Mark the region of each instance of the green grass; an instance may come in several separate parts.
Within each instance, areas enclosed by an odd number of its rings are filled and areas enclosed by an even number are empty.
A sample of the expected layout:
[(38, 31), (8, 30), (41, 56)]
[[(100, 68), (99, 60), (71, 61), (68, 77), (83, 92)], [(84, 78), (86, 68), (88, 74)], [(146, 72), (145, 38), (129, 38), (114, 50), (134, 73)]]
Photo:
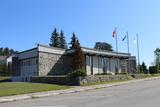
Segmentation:
[(24, 94), (38, 92), (48, 91), (55, 90), (67, 89), (71, 87), (69, 86), (55, 85), (49, 84), (33, 83), (16, 82), (5, 82), (7, 83), (3, 82), (5, 83), (0, 83), (0, 97), (5, 96), (9, 96), (13, 95)]

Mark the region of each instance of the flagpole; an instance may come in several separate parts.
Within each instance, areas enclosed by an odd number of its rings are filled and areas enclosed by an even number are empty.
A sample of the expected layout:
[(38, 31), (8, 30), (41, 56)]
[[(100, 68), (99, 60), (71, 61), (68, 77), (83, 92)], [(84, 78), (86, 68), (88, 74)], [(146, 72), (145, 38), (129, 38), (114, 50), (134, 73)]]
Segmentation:
[(130, 58), (129, 51), (130, 53), (129, 46), (129, 41), (128, 30), (127, 32), (127, 36), (126, 34), (127, 38), (127, 42), (128, 54), (128, 71), (126, 72), (130, 73), (130, 63), (129, 56)]
[(116, 38), (116, 51), (118, 54), (118, 45), (117, 40), (118, 42), (117, 37), (117, 28), (115, 26)]
[(128, 51), (128, 55), (130, 51), (129, 48), (129, 41), (128, 30), (127, 33), (127, 41)]
[(136, 35), (137, 41), (137, 51), (138, 63), (138, 72), (140, 72), (140, 64), (139, 51), (139, 43), (138, 34)]
[(118, 74), (118, 44), (117, 35), (118, 37), (117, 32), (117, 28), (115, 26), (116, 38), (116, 47), (117, 59), (117, 71), (116, 71)]

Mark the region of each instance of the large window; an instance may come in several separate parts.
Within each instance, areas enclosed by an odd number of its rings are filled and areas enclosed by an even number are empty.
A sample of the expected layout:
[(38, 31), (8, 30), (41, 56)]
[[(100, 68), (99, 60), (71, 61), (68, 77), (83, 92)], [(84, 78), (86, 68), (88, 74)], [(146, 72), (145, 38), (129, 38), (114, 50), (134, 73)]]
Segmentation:
[(22, 60), (20, 64), (22, 65), (20, 66), (26, 67), (33, 66), (37, 65), (37, 58), (33, 58), (35, 59), (30, 59)]

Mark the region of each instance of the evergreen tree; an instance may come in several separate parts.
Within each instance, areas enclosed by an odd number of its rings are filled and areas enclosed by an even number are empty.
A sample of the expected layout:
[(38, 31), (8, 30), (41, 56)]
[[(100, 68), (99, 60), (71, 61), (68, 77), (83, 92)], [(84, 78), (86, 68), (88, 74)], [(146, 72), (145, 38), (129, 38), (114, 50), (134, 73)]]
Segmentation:
[(0, 49), (0, 55), (5, 56), (12, 55), (10, 54), (18, 53), (18, 51), (14, 51), (13, 49), (9, 49), (8, 47), (3, 48), (2, 46)]
[(158, 73), (160, 70), (160, 48), (158, 48), (154, 51), (155, 57), (155, 65), (157, 69)]
[(64, 49), (68, 49), (67, 48), (65, 37), (63, 31), (61, 29), (60, 38), (60, 48)]
[(6, 56), (10, 54), (10, 51), (8, 47), (4, 48), (4, 55), (6, 55)]
[(56, 28), (55, 28), (51, 36), (50, 41), (51, 41), (50, 46), (53, 47), (58, 47), (59, 49), (60, 46), (59, 33), (58, 33)]
[(76, 42), (79, 42), (74, 32), (72, 34), (70, 45), (71, 45), (70, 49), (76, 49), (79, 44)]
[(73, 58), (72, 65), (73, 67), (72, 66), (73, 70), (84, 69), (84, 62), (85, 58), (84, 60), (84, 54), (80, 46), (79, 40), (76, 40), (75, 46), (74, 50), (75, 49), (74, 53), (73, 54)]
[(140, 64), (140, 73), (147, 73), (147, 67), (143, 61), (141, 66)]
[(11, 54), (15, 53), (13, 49), (10, 49), (10, 54)]
[(3, 47), (1, 47), (0, 50), (0, 55), (3, 55)]

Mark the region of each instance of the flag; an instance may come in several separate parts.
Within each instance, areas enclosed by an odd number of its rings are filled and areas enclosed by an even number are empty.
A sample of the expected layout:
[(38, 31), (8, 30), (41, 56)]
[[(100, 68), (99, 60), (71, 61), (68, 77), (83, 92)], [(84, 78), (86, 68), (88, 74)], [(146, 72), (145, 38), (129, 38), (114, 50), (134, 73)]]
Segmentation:
[(126, 36), (121, 40), (123, 41), (128, 37)]
[(114, 30), (112, 34), (112, 37), (115, 37), (116, 35), (116, 30)]

